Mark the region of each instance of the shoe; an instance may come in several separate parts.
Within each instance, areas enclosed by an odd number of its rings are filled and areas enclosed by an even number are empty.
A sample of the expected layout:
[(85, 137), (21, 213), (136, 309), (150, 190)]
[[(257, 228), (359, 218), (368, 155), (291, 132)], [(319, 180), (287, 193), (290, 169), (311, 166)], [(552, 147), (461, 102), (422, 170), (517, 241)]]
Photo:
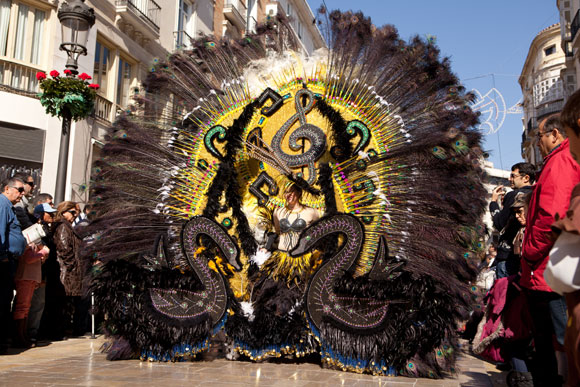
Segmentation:
[(520, 372), (513, 370), (507, 374), (506, 380), (508, 387), (533, 387), (534, 383), (532, 378), (532, 374), (529, 372)]

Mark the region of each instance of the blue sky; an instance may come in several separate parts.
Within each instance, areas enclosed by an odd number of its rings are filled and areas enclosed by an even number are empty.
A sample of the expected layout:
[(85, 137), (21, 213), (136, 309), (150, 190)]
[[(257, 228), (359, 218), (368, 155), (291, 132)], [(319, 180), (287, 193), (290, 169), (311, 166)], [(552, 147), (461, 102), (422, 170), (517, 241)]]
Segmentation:
[[(398, 30), (401, 37), (406, 40), (416, 34), (421, 36), (434, 35), (443, 55), (450, 57), (453, 70), (459, 77), (468, 90), (475, 89), (484, 94), (494, 86), (503, 96), (508, 109), (519, 102), (522, 96), (518, 80), (531, 43), (536, 34), (544, 28), (559, 21), (558, 11), (555, 0), (495, 0), (477, 1), (459, 0), (415, 1), (371, 0), (325, 0), (328, 9), (361, 11), (366, 15), (370, 15), (375, 25), (393, 24)], [(489, 160), (498, 168), (508, 169), (514, 164), (522, 160), (521, 155), (522, 114), (508, 114), (499, 132), (484, 136), (484, 147), (490, 154)], [(307, 0), (315, 13), (323, 0)]]

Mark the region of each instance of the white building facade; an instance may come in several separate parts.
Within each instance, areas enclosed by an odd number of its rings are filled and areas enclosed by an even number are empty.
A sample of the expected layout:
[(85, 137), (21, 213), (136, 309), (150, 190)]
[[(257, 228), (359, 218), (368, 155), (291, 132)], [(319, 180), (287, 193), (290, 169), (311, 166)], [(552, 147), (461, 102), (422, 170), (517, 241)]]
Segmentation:
[(567, 96), (573, 93), (578, 87), (578, 81), (580, 77), (580, 2), (576, 0), (557, 0), (556, 2), (560, 16), (560, 25), (561, 47), (565, 55), (566, 63), (561, 75), (564, 83)]
[(555, 24), (540, 31), (531, 43), (525, 63), (518, 81), (523, 94), (524, 128), (522, 138), (522, 157), (528, 162), (539, 166), (543, 162), (537, 146), (537, 137), (538, 125), (545, 117), (558, 112), (562, 109), (567, 94), (561, 72), (566, 68), (566, 57), (561, 45), (560, 28), (559, 24)]

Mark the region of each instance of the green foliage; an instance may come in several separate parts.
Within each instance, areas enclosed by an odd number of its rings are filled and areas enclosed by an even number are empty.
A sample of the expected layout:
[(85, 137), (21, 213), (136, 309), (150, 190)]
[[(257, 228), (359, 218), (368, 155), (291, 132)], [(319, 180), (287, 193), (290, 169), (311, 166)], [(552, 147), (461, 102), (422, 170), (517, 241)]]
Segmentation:
[(47, 114), (61, 118), (68, 112), (72, 120), (76, 121), (84, 119), (90, 115), (93, 109), (96, 96), (96, 91), (94, 87), (89, 87), (89, 83), (79, 78), (64, 77), (54, 76), (56, 77), (43, 79), (40, 83), (40, 87), (43, 92), (39, 94), (41, 104), (45, 107)]

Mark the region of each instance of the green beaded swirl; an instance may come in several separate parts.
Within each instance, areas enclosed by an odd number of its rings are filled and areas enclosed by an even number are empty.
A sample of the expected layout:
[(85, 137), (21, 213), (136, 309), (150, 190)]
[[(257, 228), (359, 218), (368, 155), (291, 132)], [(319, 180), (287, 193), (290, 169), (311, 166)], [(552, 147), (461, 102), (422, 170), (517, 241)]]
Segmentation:
[(220, 125), (216, 125), (209, 130), (206, 134), (204, 138), (204, 144), (206, 148), (211, 154), (221, 160), (223, 157), (222, 155), (213, 144), (214, 138), (217, 135), (218, 142), (224, 142), (226, 135), (226, 128)]
[(360, 121), (354, 120), (348, 123), (346, 130), (347, 134), (353, 137), (358, 133), (361, 139), (358, 144), (354, 150), (354, 154), (358, 154), (358, 152), (365, 148), (370, 140), (370, 132), (366, 125)]

